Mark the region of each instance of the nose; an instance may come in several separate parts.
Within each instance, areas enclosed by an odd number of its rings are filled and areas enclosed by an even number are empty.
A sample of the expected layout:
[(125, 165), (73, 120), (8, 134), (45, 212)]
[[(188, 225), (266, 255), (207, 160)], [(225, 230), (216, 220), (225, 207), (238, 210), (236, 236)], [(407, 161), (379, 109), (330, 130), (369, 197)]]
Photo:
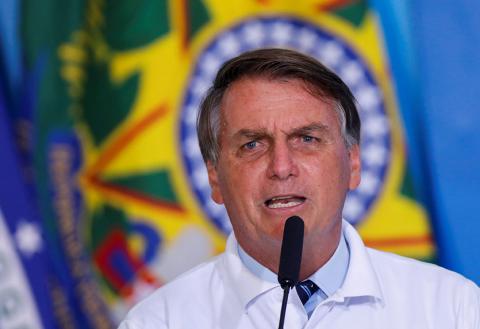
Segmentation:
[(294, 156), (287, 143), (283, 142), (277, 142), (272, 149), (270, 155), (270, 162), (268, 170), (268, 175), (270, 179), (284, 180), (298, 175), (298, 168)]

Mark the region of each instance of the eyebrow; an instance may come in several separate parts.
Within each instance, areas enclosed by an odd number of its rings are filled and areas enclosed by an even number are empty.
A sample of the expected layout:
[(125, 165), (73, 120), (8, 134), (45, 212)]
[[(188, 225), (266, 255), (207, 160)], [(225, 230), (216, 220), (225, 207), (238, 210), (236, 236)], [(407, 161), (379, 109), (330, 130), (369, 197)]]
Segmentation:
[(318, 132), (323, 133), (329, 132), (330, 128), (326, 125), (321, 123), (313, 123), (306, 126), (304, 126), (292, 129), (292, 131), (288, 134), (291, 135), (302, 135), (309, 134), (314, 132)]
[[(320, 123), (313, 123), (308, 125), (294, 128), (290, 130), (287, 134), (288, 136), (295, 135), (303, 135), (310, 134), (314, 132), (326, 133), (330, 131), (329, 127), (327, 125)], [(237, 138), (245, 137), (253, 139), (265, 138), (272, 135), (264, 128), (256, 129), (252, 129), (244, 128), (236, 132), (232, 137)]]
[(244, 137), (256, 139), (257, 138), (268, 136), (270, 135), (267, 131), (267, 130), (262, 128), (260, 129), (251, 129), (243, 128), (245, 129), (241, 129), (235, 133), (232, 137), (237, 138)]

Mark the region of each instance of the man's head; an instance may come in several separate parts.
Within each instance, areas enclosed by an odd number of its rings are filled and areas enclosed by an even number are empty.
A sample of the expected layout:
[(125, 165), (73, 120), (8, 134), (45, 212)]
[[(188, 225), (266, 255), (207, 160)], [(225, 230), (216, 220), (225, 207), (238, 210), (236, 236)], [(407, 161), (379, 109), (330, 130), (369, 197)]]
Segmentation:
[[(346, 85), (334, 74), (314, 59), (292, 51), (280, 49), (265, 49), (246, 53), (225, 63), (219, 72), (201, 107), (198, 124), (198, 131), (201, 150), (206, 162), (214, 201), (225, 204), (236, 236), (241, 246), (251, 255), (266, 266), (275, 271), (278, 265), (278, 257), (284, 222), (290, 216), (299, 214), (305, 221), (305, 255), (312, 266), (319, 266), (330, 257), (337, 245), (341, 228), (341, 215), (347, 191), (358, 186), (360, 178), (360, 159), (358, 146), (360, 135), (360, 123), (353, 97)], [(301, 274), (310, 272), (302, 265)]]
[(341, 79), (318, 61), (312, 58), (297, 52), (285, 49), (260, 49), (245, 53), (224, 63), (218, 73), (201, 106), (197, 129), (201, 152), (205, 162), (215, 164), (218, 158), (219, 149), (220, 113), (219, 107), (225, 93), (231, 84), (245, 77), (261, 77), (271, 80), (301, 80), (311, 92), (321, 98), (327, 98), (334, 101), (335, 109), (339, 118), (345, 143), (349, 147), (360, 143), (360, 120), (355, 103), (355, 100), (349, 89)]

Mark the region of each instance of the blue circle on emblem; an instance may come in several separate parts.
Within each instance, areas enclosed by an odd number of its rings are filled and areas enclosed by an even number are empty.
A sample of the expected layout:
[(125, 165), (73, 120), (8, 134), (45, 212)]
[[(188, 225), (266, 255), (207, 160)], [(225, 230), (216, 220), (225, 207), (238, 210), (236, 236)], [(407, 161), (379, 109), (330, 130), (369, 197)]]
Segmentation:
[(357, 99), (362, 124), (361, 133), (362, 137), (361, 144), (362, 180), (360, 186), (355, 190), (348, 193), (342, 216), (351, 223), (356, 225), (364, 218), (381, 192), (390, 161), (391, 149), (391, 130), (381, 89), (359, 55), (342, 39), (310, 23), (292, 17), (257, 17), (242, 22), (216, 36), (208, 45), (199, 56), (189, 81), (181, 108), (180, 131), (181, 148), (183, 160), (190, 185), (204, 212), (221, 231), (227, 234), (231, 231), (231, 225), (225, 208), (211, 200), (211, 193), (206, 168), (201, 155), (196, 132), (196, 120), (199, 107), (206, 92), (211, 85), (218, 70), (225, 61), (246, 51), (268, 47), (280, 47), (294, 49), (316, 58), (339, 75), (350, 88)]

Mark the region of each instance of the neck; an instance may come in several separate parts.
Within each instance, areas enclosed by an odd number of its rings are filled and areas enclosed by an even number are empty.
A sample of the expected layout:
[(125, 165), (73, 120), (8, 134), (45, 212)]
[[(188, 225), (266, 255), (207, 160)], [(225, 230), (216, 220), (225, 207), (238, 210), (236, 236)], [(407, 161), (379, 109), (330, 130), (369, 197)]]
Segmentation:
[(325, 236), (321, 236), (317, 237), (313, 236), (306, 236), (304, 243), (304, 247), (302, 255), (302, 259), (299, 277), (300, 281), (302, 281), (308, 278), (330, 260), (339, 244), (341, 233), (341, 224), (338, 229)]
[[(300, 281), (305, 280), (323, 266), (333, 255), (338, 246), (340, 240), (342, 223), (339, 221), (338, 225), (334, 225), (331, 229), (326, 232), (320, 232), (316, 234), (316, 232), (306, 233), (303, 246), (302, 259), (299, 277)], [(261, 264), (276, 274), (278, 272), (281, 246), (282, 241), (275, 240), (270, 238), (261, 239), (261, 244), (255, 243), (255, 241), (238, 241), (243, 250)]]

